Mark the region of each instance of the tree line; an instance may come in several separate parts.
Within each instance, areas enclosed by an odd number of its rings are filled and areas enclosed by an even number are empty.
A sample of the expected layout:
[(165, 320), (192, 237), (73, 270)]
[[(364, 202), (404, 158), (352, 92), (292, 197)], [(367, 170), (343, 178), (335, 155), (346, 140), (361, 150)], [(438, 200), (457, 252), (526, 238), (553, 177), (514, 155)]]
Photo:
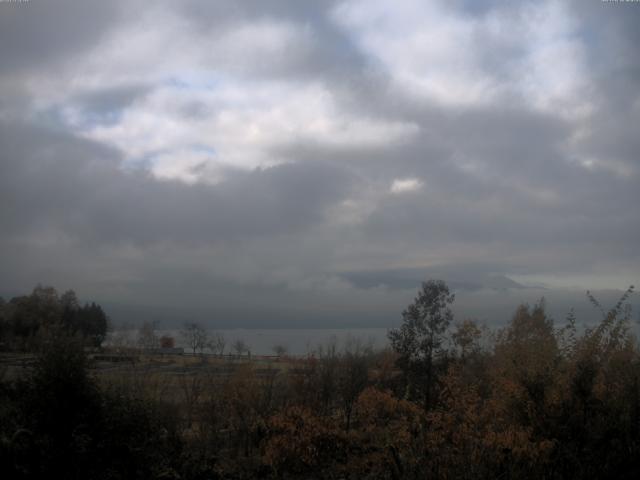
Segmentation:
[(0, 345), (6, 350), (32, 350), (55, 332), (60, 331), (69, 336), (78, 336), (88, 346), (99, 347), (106, 338), (109, 320), (101, 306), (93, 302), (81, 304), (73, 290), (67, 290), (60, 296), (55, 288), (38, 285), (33, 290), (31, 294), (13, 297), (7, 302), (0, 297)]
[(390, 349), (378, 351), (354, 339), (339, 349), (335, 343), (321, 346), (306, 358), (290, 360), (279, 368), (256, 362), (206, 364), (208, 357), (191, 358), (204, 364), (198, 371), (186, 368), (176, 377), (180, 401), (169, 397), (168, 388), (141, 366), (131, 381), (102, 382), (92, 373), (77, 336), (68, 341), (61, 330), (57, 341), (44, 343), (36, 366), (26, 379), (0, 382), (0, 463), (11, 478), (38, 478), (56, 473), (66, 478), (147, 478), (216, 479), (287, 478), (291, 479), (544, 478), (548, 479), (637, 478), (640, 473), (640, 350), (630, 327), (631, 311), (627, 301), (633, 290), (631, 286), (612, 308), (606, 309), (589, 293), (589, 299), (602, 313), (600, 324), (582, 327), (572, 312), (559, 326), (548, 316), (544, 302), (519, 306), (506, 326), (491, 331), (472, 320), (455, 321), (450, 308), (456, 298), (443, 281), (425, 281), (413, 302), (404, 310), (400, 327), (389, 331)]

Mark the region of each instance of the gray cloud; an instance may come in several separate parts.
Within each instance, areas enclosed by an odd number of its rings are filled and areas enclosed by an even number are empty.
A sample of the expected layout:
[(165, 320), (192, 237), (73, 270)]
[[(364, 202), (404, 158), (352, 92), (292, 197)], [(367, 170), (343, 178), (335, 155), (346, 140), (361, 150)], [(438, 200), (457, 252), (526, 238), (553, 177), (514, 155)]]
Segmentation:
[[(166, 2), (150, 7), (107, 3), (0, 5), (0, 89), (7, 94), (0, 104), (0, 293), (16, 293), (40, 281), (81, 289), (106, 300), (126, 317), (155, 304), (173, 313), (188, 308), (193, 316), (219, 323), (291, 325), (306, 318), (306, 324), (384, 324), (412, 298), (414, 285), (427, 276), (445, 277), (460, 291), (465, 314), (476, 304), (491, 317), (489, 303), (531, 301), (534, 292), (520, 286), (540, 283), (623, 288), (640, 273), (640, 222), (637, 212), (640, 144), (638, 138), (640, 76), (637, 23), (640, 7), (574, 3), (568, 5), (570, 47), (585, 53), (582, 68), (568, 74), (550, 57), (536, 74), (554, 76), (548, 85), (520, 79), (522, 60), (534, 46), (490, 28), (473, 27), (473, 71), (494, 83), (485, 100), (451, 103), (408, 87), (362, 39), (363, 33), (335, 19), (338, 2)], [(156, 62), (135, 55), (135, 44), (118, 56), (108, 46), (153, 11), (160, 12), (151, 39), (174, 33), (171, 19), (185, 22), (174, 42), (186, 49), (159, 53)], [(442, 4), (458, 23), (477, 18), (479, 25), (493, 14), (498, 22), (525, 22), (532, 3), (460, 2)], [(273, 40), (273, 56), (256, 59), (254, 51), (239, 49), (231, 59), (212, 45), (199, 45), (189, 39), (224, 39), (246, 27), (270, 25), (261, 41)], [(163, 153), (196, 180), (184, 183), (184, 175), (159, 179), (152, 160)], [(586, 95), (576, 99), (562, 89), (550, 108), (545, 99), (565, 80)], [(132, 167), (130, 148), (150, 162), (145, 168)], [(237, 152), (260, 161), (233, 164)], [(405, 180), (414, 187), (393, 192), (393, 182)], [(183, 160), (185, 144), (197, 150), (194, 159)], [(504, 301), (495, 298), (493, 290), (508, 290)], [(404, 30), (388, 41), (404, 41)], [(456, 58), (440, 58), (447, 69)], [(246, 48), (260, 47), (250, 37)], [(282, 34), (279, 25), (295, 27)], [(551, 35), (549, 42), (567, 40)], [(143, 56), (155, 50), (140, 48)]]
[(201, 185), (189, 186), (177, 181), (155, 181), (144, 171), (123, 172), (119, 168), (118, 153), (95, 143), (39, 128), (3, 125), (0, 136), (3, 147), (2, 162), (5, 171), (0, 184), (6, 233), (38, 234), (44, 228), (60, 229), (89, 242), (120, 242), (149, 243), (171, 241), (189, 244), (204, 244), (236, 240), (240, 238), (287, 233), (304, 228), (321, 220), (325, 209), (345, 196), (350, 182), (348, 174), (336, 167), (319, 164), (289, 164), (247, 172), (237, 171), (229, 172), (226, 182), (219, 186)]
[(122, 14), (120, 2), (85, 1), (80, 3), (70, 0), (60, 0), (53, 2), (41, 0), (33, 0), (25, 4), (6, 4), (1, 6), (0, 15), (0, 74), (17, 74), (32, 70), (42, 70), (44, 64), (51, 69), (56, 63), (82, 53), (98, 41), (114, 24)]
[(130, 105), (137, 99), (143, 96), (151, 91), (151, 87), (143, 85), (130, 85), (85, 92), (81, 93), (74, 97), (74, 102), (82, 111), (87, 112), (89, 118), (93, 117), (93, 123), (108, 123), (115, 120), (112, 116), (117, 116), (124, 109)]

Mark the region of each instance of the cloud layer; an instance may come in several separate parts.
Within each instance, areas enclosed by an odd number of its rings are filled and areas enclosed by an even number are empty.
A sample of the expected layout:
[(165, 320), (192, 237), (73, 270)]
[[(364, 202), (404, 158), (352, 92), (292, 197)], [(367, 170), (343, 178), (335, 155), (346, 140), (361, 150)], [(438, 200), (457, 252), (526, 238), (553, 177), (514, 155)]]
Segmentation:
[(0, 4), (0, 243), (0, 293), (8, 295), (27, 290), (40, 280), (118, 305), (157, 305), (226, 325), (390, 324), (412, 295), (414, 274), (443, 276), (465, 291), (532, 285), (589, 288), (624, 288), (638, 279), (640, 220), (637, 212), (640, 144), (640, 62), (637, 56), (639, 5), (592, 2), (406, 1), (392, 7), (377, 1), (108, 2), (34, 2)]

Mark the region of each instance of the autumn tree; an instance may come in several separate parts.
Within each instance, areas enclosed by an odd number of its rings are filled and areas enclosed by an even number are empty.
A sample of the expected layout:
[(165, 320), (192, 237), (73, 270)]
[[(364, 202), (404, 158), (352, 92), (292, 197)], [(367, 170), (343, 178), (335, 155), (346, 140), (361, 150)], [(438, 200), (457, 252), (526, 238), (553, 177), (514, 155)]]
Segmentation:
[(231, 438), (233, 447), (236, 454), (243, 453), (245, 457), (250, 455), (252, 448), (258, 443), (260, 435), (263, 428), (260, 413), (261, 388), (253, 368), (251, 364), (244, 364), (237, 369), (224, 385), (222, 393), (226, 407), (226, 418), (227, 426), (232, 433)]
[(306, 407), (298, 406), (291, 406), (271, 417), (268, 423), (268, 435), (264, 447), (266, 463), (271, 466), (275, 474), (275, 478), (284, 478), (287, 474), (292, 475), (296, 478), (341, 478), (335, 476), (346, 461), (347, 443), (346, 435), (335, 423), (330, 417), (321, 416), (315, 411)]
[(560, 351), (554, 329), (552, 319), (547, 316), (543, 299), (532, 308), (527, 305), (519, 305), (508, 326), (498, 332), (494, 357), (493, 372), (501, 382), (513, 382), (513, 391), (516, 392), (522, 420), (542, 429), (542, 415), (548, 411), (547, 406), (556, 381), (554, 374), (557, 370)]
[(421, 396), (425, 410), (429, 408), (432, 402), (436, 377), (435, 366), (436, 362), (445, 352), (443, 345), (445, 333), (454, 316), (450, 308), (455, 298), (444, 281), (440, 280), (424, 281), (416, 299), (402, 312), (403, 322), (400, 328), (389, 331), (388, 336), (393, 349), (399, 354), (398, 366), (404, 371), (408, 393), (412, 396)]
[(369, 478), (386, 479), (425, 478), (422, 466), (425, 457), (424, 442), (425, 415), (423, 409), (413, 402), (398, 398), (387, 391), (383, 391), (368, 386), (358, 397), (354, 409), (354, 423), (349, 438), (350, 444), (347, 471), (352, 475), (347, 478)]
[(363, 345), (358, 339), (349, 339), (340, 358), (337, 385), (338, 394), (341, 402), (345, 420), (345, 427), (348, 432), (350, 428), (353, 410), (356, 401), (358, 397), (368, 384), (368, 375), (369, 365), (372, 354), (372, 349), (370, 345)]
[(480, 348), (479, 342), (482, 335), (482, 331), (474, 321), (469, 319), (467, 319), (460, 323), (456, 323), (454, 331), (451, 336), (455, 347), (460, 355), (461, 360), (464, 362), (468, 355), (477, 352)]
[[(425, 460), (422, 473), (425, 478), (451, 478), (460, 479), (493, 478), (544, 478), (555, 442), (538, 434), (513, 413), (519, 405), (513, 403), (513, 390), (506, 388), (512, 383), (487, 385), (485, 379), (470, 381), (463, 371), (463, 364), (453, 364), (440, 378), (441, 394), (436, 405), (427, 415), (427, 427), (425, 433)], [(482, 390), (490, 390), (483, 399)]]
[(314, 398), (322, 415), (328, 415), (333, 409), (337, 397), (340, 360), (337, 345), (337, 340), (334, 336), (324, 345), (318, 345), (310, 363), (310, 378), (314, 391)]
[(559, 415), (563, 420), (562, 424), (556, 425), (552, 432), (558, 439), (558, 456), (564, 459), (561, 473), (579, 478), (634, 478), (640, 474), (640, 463), (636, 460), (640, 454), (640, 358), (636, 339), (630, 330), (631, 308), (628, 300), (635, 289), (631, 285), (611, 309), (605, 309), (592, 293), (587, 293), (589, 300), (602, 314), (602, 321), (594, 327), (586, 329), (581, 336), (573, 332), (568, 336), (573, 339), (566, 351), (562, 393)]

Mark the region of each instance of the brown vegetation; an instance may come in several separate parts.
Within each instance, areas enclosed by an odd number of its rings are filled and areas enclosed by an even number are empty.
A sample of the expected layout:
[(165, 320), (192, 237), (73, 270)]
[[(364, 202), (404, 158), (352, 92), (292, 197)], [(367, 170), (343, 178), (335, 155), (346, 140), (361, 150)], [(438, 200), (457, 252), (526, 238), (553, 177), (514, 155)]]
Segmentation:
[[(572, 315), (559, 329), (547, 315), (543, 302), (533, 307), (519, 306), (507, 327), (491, 332), (468, 320), (443, 330), (437, 322), (449, 316), (436, 310), (448, 308), (447, 296), (430, 296), (444, 301), (436, 309), (408, 310), (415, 334), (427, 338), (423, 352), (399, 349), (376, 352), (354, 341), (341, 350), (330, 344), (305, 358), (249, 359), (245, 357), (140, 355), (127, 362), (96, 361), (89, 371), (84, 366), (85, 359), (62, 341), (63, 350), (51, 357), (51, 341), (40, 358), (63, 358), (65, 362), (36, 363), (35, 373), (24, 382), (3, 382), (0, 414), (1, 456), (17, 477), (34, 478), (45, 469), (67, 472), (64, 465), (32, 449), (54, 447), (40, 439), (57, 439), (56, 455), (124, 455), (139, 473), (113, 467), (108, 477), (93, 469), (82, 478), (347, 478), (393, 479), (416, 478), (636, 478), (640, 473), (640, 358), (637, 342), (629, 330), (630, 311), (625, 307), (626, 298), (604, 315), (600, 324), (580, 332)], [(140, 428), (159, 443), (134, 445), (127, 440), (125, 452), (111, 449), (107, 435), (128, 436), (127, 428)], [(106, 430), (95, 418), (135, 411), (135, 416)], [(409, 329), (398, 346), (413, 346)], [(72, 392), (74, 411), (63, 408)], [(71, 382), (71, 393), (55, 386)], [(143, 426), (136, 420), (143, 412)], [(423, 330), (421, 322), (433, 322)]]

